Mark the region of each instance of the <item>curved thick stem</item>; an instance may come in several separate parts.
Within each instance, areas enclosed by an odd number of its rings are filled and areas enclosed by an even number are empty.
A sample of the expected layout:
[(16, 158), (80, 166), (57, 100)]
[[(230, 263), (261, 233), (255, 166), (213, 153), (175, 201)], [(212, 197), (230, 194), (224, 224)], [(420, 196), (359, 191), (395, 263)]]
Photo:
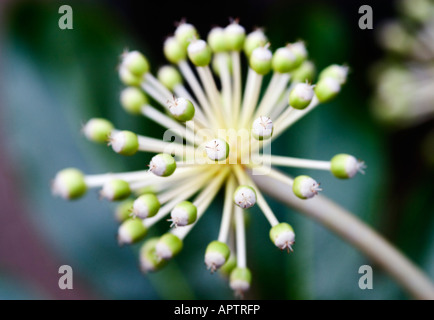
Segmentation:
[(381, 266), (388, 273), (407, 291), (416, 299), (434, 299), (434, 286), (430, 279), (413, 263), (409, 260), (399, 251), (370, 227), (363, 222), (354, 215), (328, 199), (322, 196), (318, 196), (309, 200), (303, 200), (299, 199), (289, 191), (288, 186), (279, 181), (264, 175), (253, 175), (252, 177), (257, 184), (264, 192), (283, 203), (296, 209), (300, 212), (322, 224), (337, 234), (349, 243), (358, 249), (374, 262)]

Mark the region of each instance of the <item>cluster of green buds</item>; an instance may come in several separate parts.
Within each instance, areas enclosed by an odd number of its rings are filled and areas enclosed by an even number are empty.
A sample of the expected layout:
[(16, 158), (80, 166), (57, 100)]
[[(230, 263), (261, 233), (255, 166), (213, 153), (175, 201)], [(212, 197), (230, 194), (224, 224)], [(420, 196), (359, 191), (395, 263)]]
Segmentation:
[(377, 64), (372, 73), (373, 81), (376, 85), (376, 91), (372, 104), (373, 114), (381, 121), (390, 125), (399, 127), (417, 124), (433, 117), (434, 113), (434, 106), (432, 102), (434, 98), (434, 93), (432, 89), (434, 85), (434, 2), (430, 0), (400, 0), (397, 5), (401, 15), (398, 19), (389, 21), (382, 26), (379, 33), (379, 42), (387, 51), (387, 57)]
[[(296, 122), (320, 105), (334, 99), (347, 80), (348, 67), (332, 64), (315, 77), (316, 71), (303, 42), (299, 41), (273, 49), (263, 31), (257, 29), (248, 34), (236, 20), (224, 28), (214, 27), (204, 40), (194, 26), (185, 22), (180, 23), (172, 36), (167, 38), (163, 46), (164, 55), (171, 64), (160, 67), (155, 78), (145, 56), (136, 50), (122, 54), (119, 70), (120, 79), (127, 86), (120, 94), (120, 104), (130, 114), (143, 116), (169, 130), (176, 137), (174, 141), (161, 140), (118, 129), (109, 120), (98, 118), (90, 119), (83, 127), (84, 136), (97, 143), (108, 143), (116, 153), (130, 157), (139, 152), (153, 153), (151, 161), (140, 171), (86, 175), (77, 169), (69, 168), (57, 172), (52, 185), (53, 193), (67, 199), (76, 199), (83, 196), (89, 188), (101, 188), (100, 196), (110, 201), (124, 200), (116, 207), (115, 217), (119, 221), (118, 238), (120, 244), (140, 243), (140, 265), (144, 273), (158, 271), (183, 250), (184, 240), (217, 196), (220, 189), (225, 189), (220, 228), (209, 244), (203, 247), (205, 265), (212, 273), (217, 271), (228, 276), (230, 287), (239, 295), (243, 295), (252, 285), (252, 273), (247, 264), (247, 249), (245, 237), (245, 215), (254, 210), (261, 211), (270, 225), (269, 230), (271, 245), (283, 251), (292, 251), (295, 241), (295, 231), (289, 223), (279, 221), (263, 194), (255, 182), (255, 174), (263, 174), (286, 185), (288, 193), (298, 197), (297, 201), (311, 201), (322, 189), (314, 178), (304, 175), (293, 178), (282, 173), (273, 167), (292, 167), (325, 170), (340, 179), (352, 178), (364, 169), (364, 163), (349, 154), (331, 155), (328, 161), (295, 158), (266, 154), (267, 146)], [(160, 237), (146, 238), (148, 229), (159, 222), (167, 224), (168, 231)], [(243, 53), (248, 63), (244, 87), (241, 60)], [(270, 73), (271, 77), (261, 94), (264, 76)]]

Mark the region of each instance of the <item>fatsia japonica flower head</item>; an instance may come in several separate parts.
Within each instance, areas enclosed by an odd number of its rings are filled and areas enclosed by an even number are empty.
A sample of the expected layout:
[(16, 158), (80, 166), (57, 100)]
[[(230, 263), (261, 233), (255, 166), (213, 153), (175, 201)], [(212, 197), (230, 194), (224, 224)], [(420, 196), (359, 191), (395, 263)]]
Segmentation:
[[(249, 289), (255, 273), (248, 268), (246, 246), (244, 216), (256, 207), (263, 213), (269, 225), (269, 234), (256, 235), (270, 240), (270, 251), (273, 246), (288, 252), (295, 250), (296, 229), (275, 213), (254, 181), (255, 176), (266, 175), (286, 185), (288, 194), (292, 193), (305, 202), (314, 197), (323, 189), (314, 177), (303, 175), (293, 178), (283, 174), (274, 167), (290, 167), (325, 170), (340, 179), (351, 178), (364, 169), (364, 163), (345, 153), (330, 156), (330, 160), (310, 160), (271, 154), (271, 143), (296, 122), (320, 105), (333, 99), (340, 91), (347, 78), (348, 68), (334, 64), (320, 72), (316, 82), (314, 64), (308, 60), (308, 54), (303, 41), (289, 43), (282, 47), (273, 47), (262, 30), (253, 30), (250, 34), (236, 21), (223, 28), (213, 28), (208, 35), (200, 35), (193, 25), (183, 22), (163, 44), (163, 52), (170, 64), (159, 69), (156, 78), (151, 72), (151, 65), (143, 54), (137, 51), (125, 52), (120, 59), (119, 76), (126, 87), (120, 94), (121, 105), (128, 113), (144, 116), (147, 121), (154, 121), (162, 127), (162, 139), (149, 138), (117, 127), (110, 120), (93, 118), (84, 125), (83, 132), (88, 139), (98, 143), (108, 143), (115, 152), (128, 157), (140, 151), (153, 154), (150, 163), (143, 163), (143, 171), (86, 175), (77, 169), (70, 168), (57, 172), (52, 185), (53, 193), (67, 199), (80, 198), (91, 188), (101, 188), (100, 195), (110, 201), (125, 199), (116, 210), (116, 217), (119, 222), (118, 240), (122, 244), (143, 243), (140, 252), (140, 265), (144, 272), (158, 271), (182, 251), (184, 240), (193, 229), (215, 199), (220, 189), (224, 189), (224, 196), (220, 227), (215, 230), (213, 242), (203, 245), (205, 267), (212, 272), (223, 270), (229, 277), (229, 286), (240, 296)], [(159, 237), (146, 238), (147, 232), (155, 223), (166, 220), (167, 232)], [(242, 67), (242, 54), (249, 65)], [(263, 76), (272, 73), (268, 84)]]

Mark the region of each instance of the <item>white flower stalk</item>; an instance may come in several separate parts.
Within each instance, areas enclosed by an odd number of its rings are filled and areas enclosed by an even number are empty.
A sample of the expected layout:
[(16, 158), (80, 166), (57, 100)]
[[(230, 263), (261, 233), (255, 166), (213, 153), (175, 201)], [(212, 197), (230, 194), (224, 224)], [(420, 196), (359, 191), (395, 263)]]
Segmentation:
[[(120, 244), (136, 243), (146, 237), (147, 230), (169, 215), (176, 228), (168, 228), (168, 232), (156, 239), (149, 239), (139, 252), (142, 271), (156, 271), (182, 251), (185, 237), (194, 229), (200, 227), (199, 221), (221, 190), (225, 188), (225, 197), (218, 239), (205, 251), (205, 264), (212, 271), (221, 268), (230, 261), (229, 247), (236, 249), (236, 268), (232, 264), (229, 284), (236, 293), (243, 294), (250, 288), (252, 277), (247, 265), (244, 211), (257, 203), (273, 231), (273, 243), (281, 249), (294, 249), (294, 232), (288, 229), (280, 230), (282, 216), (274, 213), (263, 194), (271, 188), (255, 182), (256, 174), (260, 174), (278, 184), (284, 183), (284, 191), (290, 200), (293, 195), (292, 189), (298, 182), (268, 166), (282, 166), (324, 170), (328, 170), (339, 178), (350, 178), (363, 169), (362, 163), (347, 155), (341, 155), (329, 161), (308, 160), (267, 154), (267, 146), (294, 123), (312, 111), (321, 102), (330, 100), (342, 89), (344, 72), (334, 67), (315, 86), (315, 93), (309, 105), (300, 111), (288, 104), (290, 93), (296, 84), (313, 81), (313, 65), (305, 61), (307, 54), (304, 44), (300, 42), (290, 45), (291, 55), (285, 56), (277, 53), (273, 67), (273, 55), (261, 37), (246, 39), (245, 29), (235, 21), (222, 30), (214, 31), (209, 38), (210, 44), (199, 38), (197, 30), (190, 24), (184, 22), (179, 25), (173, 36), (164, 42), (164, 54), (173, 65), (157, 78), (152, 75), (149, 63), (143, 54), (133, 50), (123, 55), (118, 74), (128, 88), (121, 95), (121, 103), (127, 112), (138, 113), (168, 129), (173, 129), (179, 139), (172, 142), (162, 132), (161, 139), (139, 135), (130, 131), (115, 129), (110, 122), (102, 119), (88, 121), (83, 130), (86, 137), (95, 142), (105, 142), (109, 136), (109, 143), (115, 152), (127, 156), (140, 152), (149, 152), (152, 156), (148, 171), (145, 164), (140, 171), (86, 175), (75, 169), (64, 169), (57, 174), (52, 185), (53, 193), (67, 199), (80, 198), (91, 188), (101, 188), (101, 196), (112, 201), (121, 200), (134, 193), (137, 198), (118, 207), (117, 219), (122, 222), (117, 232)], [(320, 196), (308, 198), (320, 189), (308, 178), (295, 190), (307, 199), (301, 202), (307, 207)], [(218, 56), (220, 82), (216, 82), (209, 66), (214, 54)], [(267, 72), (273, 72), (262, 99), (258, 101), (263, 84), (263, 75)], [(241, 66), (243, 50), (248, 51), (250, 66)], [(150, 106), (146, 96), (148, 95), (161, 106)], [(245, 70), (249, 70), (245, 86), (241, 83)], [(230, 245), (230, 233), (235, 233), (235, 245)], [(175, 94), (177, 105), (167, 106)], [(190, 210), (178, 205), (188, 203)], [(256, 139), (251, 129), (256, 131)], [(297, 94), (299, 99), (305, 95)], [(288, 61), (294, 64), (288, 67)]]

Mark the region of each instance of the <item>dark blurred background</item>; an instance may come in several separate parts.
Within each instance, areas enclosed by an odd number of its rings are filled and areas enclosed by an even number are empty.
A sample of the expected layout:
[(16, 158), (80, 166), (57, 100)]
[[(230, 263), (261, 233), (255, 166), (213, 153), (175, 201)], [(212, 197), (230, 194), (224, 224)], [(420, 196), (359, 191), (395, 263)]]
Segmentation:
[[(1, 1), (0, 48), (1, 52), (0, 95), (0, 215), (0, 299), (225, 299), (233, 297), (226, 281), (218, 275), (209, 275), (203, 264), (203, 248), (217, 234), (221, 205), (217, 200), (201, 223), (187, 239), (182, 253), (161, 272), (145, 276), (138, 269), (137, 248), (118, 247), (115, 237), (117, 225), (113, 217), (113, 205), (99, 200), (96, 192), (90, 192), (84, 199), (68, 203), (51, 195), (50, 181), (58, 170), (71, 166), (81, 168), (86, 174), (141, 169), (150, 157), (145, 153), (127, 159), (115, 154), (108, 148), (87, 142), (80, 133), (81, 124), (91, 117), (107, 117), (118, 127), (157, 137), (162, 131), (145, 120), (125, 114), (119, 103), (119, 93), (122, 88), (116, 70), (120, 53), (126, 48), (140, 50), (146, 54), (154, 72), (165, 63), (162, 46), (165, 37), (174, 32), (174, 23), (184, 18), (195, 25), (204, 38), (214, 25), (226, 26), (230, 17), (238, 18), (249, 33), (254, 27), (264, 27), (273, 49), (299, 39), (305, 40), (311, 58), (320, 70), (331, 63), (348, 64), (351, 70), (348, 82), (336, 100), (320, 108), (292, 128), (273, 145), (278, 154), (325, 160), (340, 152), (353, 154), (365, 160), (368, 166), (367, 174), (348, 181), (337, 181), (327, 173), (314, 173), (325, 189), (324, 193), (371, 225), (398, 247), (433, 278), (434, 272), (433, 164), (426, 155), (432, 153), (434, 143), (424, 141), (433, 127), (433, 121), (402, 129), (382, 125), (373, 118), (369, 106), (373, 88), (369, 80), (369, 69), (386, 54), (376, 43), (376, 32), (381, 23), (397, 15), (393, 1), (221, 1), (214, 2), (122, 1)], [(321, 226), (290, 209), (271, 201), (276, 214), (293, 225), (297, 234), (297, 249), (291, 256), (283, 255), (270, 244), (267, 228), (257, 210), (252, 212), (248, 230), (248, 262), (253, 274), (253, 286), (246, 298), (263, 299), (405, 299), (409, 298), (390, 278), (374, 265), (374, 290), (360, 290), (358, 286), (358, 266), (371, 263), (353, 248)], [(74, 269), (74, 290), (58, 289), (58, 267), (67, 264)], [(369, 3), (374, 13), (374, 30), (359, 30), (359, 6)], [(58, 7), (68, 3), (73, 9), (73, 30), (60, 30)], [(160, 234), (165, 229), (158, 225), (152, 234)], [(293, 175), (308, 171), (287, 170)]]

